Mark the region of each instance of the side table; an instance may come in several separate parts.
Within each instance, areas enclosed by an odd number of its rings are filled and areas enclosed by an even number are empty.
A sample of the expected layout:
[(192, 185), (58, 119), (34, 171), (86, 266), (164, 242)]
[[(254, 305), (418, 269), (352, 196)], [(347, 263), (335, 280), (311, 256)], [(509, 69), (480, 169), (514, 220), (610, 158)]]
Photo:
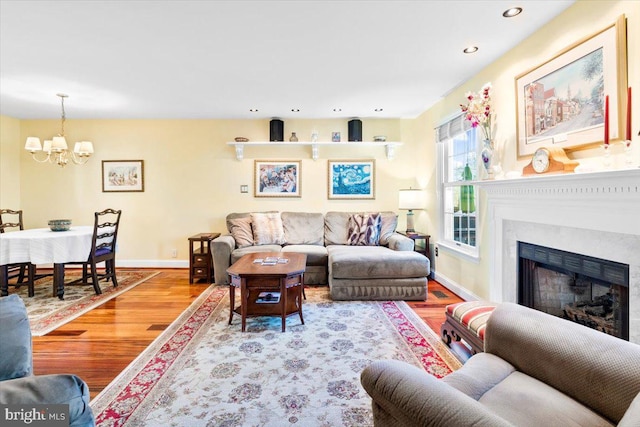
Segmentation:
[(200, 233), (188, 238), (189, 242), (189, 251), (190, 255), (189, 259), (190, 263), (189, 270), (189, 283), (191, 284), (198, 279), (204, 279), (209, 283), (213, 283), (213, 265), (211, 247), (211, 241), (220, 236), (220, 233)]
[[(429, 241), (430, 239), (430, 235), (420, 232), (408, 232), (398, 231), (398, 233), (406, 236), (414, 241), (414, 250), (426, 256), (431, 261)], [(417, 245), (417, 240), (424, 240), (424, 248)]]

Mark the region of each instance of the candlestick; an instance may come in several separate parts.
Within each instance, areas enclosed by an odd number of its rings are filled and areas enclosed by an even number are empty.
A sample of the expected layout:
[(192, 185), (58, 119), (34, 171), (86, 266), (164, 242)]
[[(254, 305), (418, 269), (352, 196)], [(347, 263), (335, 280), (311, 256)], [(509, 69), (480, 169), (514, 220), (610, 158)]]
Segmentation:
[(620, 141), (622, 144), (625, 157), (625, 162), (627, 166), (627, 167), (631, 167), (633, 162), (631, 144), (631, 139), (626, 139), (628, 140)]
[(611, 146), (607, 143), (605, 143), (602, 147), (604, 151), (603, 162), (604, 168), (606, 169), (610, 169), (612, 164), (611, 159)]
[(629, 141), (631, 140), (631, 122), (632, 118), (631, 109), (631, 105), (632, 91), (631, 87), (628, 87), (627, 100), (627, 113), (626, 130), (625, 139)]
[(605, 101), (604, 122), (604, 144), (607, 145), (609, 144), (609, 97), (607, 94), (605, 97)]

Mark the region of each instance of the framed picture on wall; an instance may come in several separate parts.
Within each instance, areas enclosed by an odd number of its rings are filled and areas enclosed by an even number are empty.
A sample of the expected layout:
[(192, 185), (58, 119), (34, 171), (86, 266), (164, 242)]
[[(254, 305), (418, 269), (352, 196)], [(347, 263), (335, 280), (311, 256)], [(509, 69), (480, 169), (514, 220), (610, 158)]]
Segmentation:
[(254, 173), (254, 197), (301, 197), (301, 161), (255, 160)]
[(144, 164), (143, 160), (104, 160), (102, 163), (102, 192), (144, 192)]
[(609, 138), (614, 140), (622, 137), (624, 101), (627, 81), (626, 68), (626, 30), (625, 17), (621, 16), (614, 24), (587, 38), (569, 47), (542, 64), (516, 77), (516, 98), (518, 157), (531, 155), (539, 148), (552, 145), (567, 149), (595, 146), (604, 140), (604, 113), (605, 97), (609, 97)]
[(328, 160), (328, 199), (375, 199), (375, 159), (358, 161), (350, 160)]

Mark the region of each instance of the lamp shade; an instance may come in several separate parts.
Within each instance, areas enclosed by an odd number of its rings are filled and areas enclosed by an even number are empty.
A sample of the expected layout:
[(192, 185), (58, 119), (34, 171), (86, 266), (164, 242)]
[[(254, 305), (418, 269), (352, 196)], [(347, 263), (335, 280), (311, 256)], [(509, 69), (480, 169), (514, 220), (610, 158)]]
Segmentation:
[(93, 147), (92, 142), (88, 141), (83, 141), (79, 142), (76, 142), (74, 148), (74, 152), (80, 155), (86, 156), (92, 154), (93, 154), (94, 150)]
[(24, 148), (29, 151), (33, 152), (42, 150), (42, 146), (39, 138), (35, 137), (28, 137)]
[(45, 140), (43, 144), (43, 151), (47, 153), (51, 153), (52, 149), (52, 140)]
[(412, 210), (413, 209), (424, 209), (426, 202), (426, 196), (424, 191), (419, 189), (401, 189), (399, 192), (399, 208), (402, 209)]
[(68, 148), (66, 140), (63, 136), (55, 136), (57, 137), (53, 137), (52, 141), (51, 150), (55, 152), (59, 152), (65, 150), (69, 149)]

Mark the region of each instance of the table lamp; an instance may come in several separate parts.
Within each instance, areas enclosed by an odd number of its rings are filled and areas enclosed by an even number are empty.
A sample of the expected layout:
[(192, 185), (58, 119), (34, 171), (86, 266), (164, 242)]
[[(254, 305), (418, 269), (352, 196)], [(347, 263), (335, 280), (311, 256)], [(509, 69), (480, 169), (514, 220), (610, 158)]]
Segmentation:
[(414, 218), (413, 209), (423, 209), (426, 203), (424, 190), (409, 188), (411, 189), (401, 189), (399, 192), (399, 209), (408, 210), (407, 215), (407, 226), (406, 233), (415, 233), (414, 222)]

